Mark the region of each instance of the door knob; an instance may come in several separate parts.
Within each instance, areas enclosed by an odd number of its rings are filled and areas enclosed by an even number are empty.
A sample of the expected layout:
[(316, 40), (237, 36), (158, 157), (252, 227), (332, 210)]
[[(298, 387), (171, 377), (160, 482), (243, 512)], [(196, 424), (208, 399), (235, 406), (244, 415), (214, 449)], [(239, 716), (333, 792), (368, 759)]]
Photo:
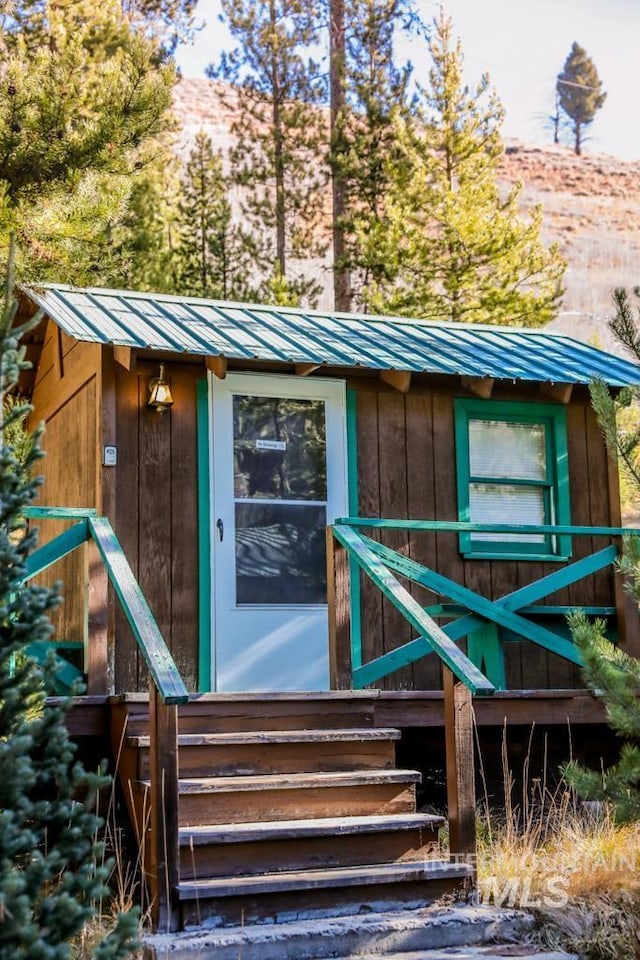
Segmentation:
[(224, 533), (224, 527), (223, 520), (218, 517), (216, 525), (218, 530), (220, 543), (223, 541)]

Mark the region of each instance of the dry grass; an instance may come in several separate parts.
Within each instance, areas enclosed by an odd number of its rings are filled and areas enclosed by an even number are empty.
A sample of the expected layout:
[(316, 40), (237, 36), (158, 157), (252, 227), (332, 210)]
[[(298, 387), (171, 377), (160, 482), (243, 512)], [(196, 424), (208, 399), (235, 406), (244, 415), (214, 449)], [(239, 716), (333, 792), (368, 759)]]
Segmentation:
[[(128, 912), (137, 906), (140, 911), (139, 931), (149, 924), (150, 914), (149, 900), (144, 875), (144, 841), (136, 843), (137, 857), (133, 863), (127, 851), (124, 834), (121, 823), (123, 811), (118, 808), (116, 793), (116, 777), (114, 776), (109, 793), (107, 810), (104, 816), (104, 825), (99, 838), (104, 843), (104, 853), (100, 867), (109, 859), (113, 862), (109, 883), (111, 893), (110, 898), (95, 903), (95, 915), (85, 926), (72, 945), (71, 952), (72, 960), (93, 960), (95, 949), (114, 928), (118, 914)], [(120, 755), (125, 734), (123, 730), (116, 763), (116, 770), (120, 760)], [(142, 960), (142, 951), (131, 953), (132, 960)], [(101, 801), (98, 796), (96, 803), (99, 810)]]
[[(72, 960), (93, 960), (96, 948), (114, 928), (118, 914), (127, 912), (136, 907), (140, 908), (140, 878), (139, 863), (132, 864), (125, 851), (122, 830), (116, 823), (117, 816), (114, 798), (115, 788), (112, 785), (108, 811), (101, 838), (104, 842), (105, 852), (101, 867), (107, 859), (114, 861), (109, 881), (111, 892), (109, 898), (95, 903), (95, 915), (85, 926), (72, 945), (71, 952)], [(132, 960), (141, 960), (142, 952), (131, 953)], [(147, 917), (143, 916), (140, 922), (140, 930), (144, 926)]]
[(564, 782), (550, 788), (545, 781), (528, 779), (526, 765), (522, 778), (522, 796), (514, 800), (514, 779), (507, 766), (506, 751), (503, 746), (503, 769), (506, 803), (499, 815), (489, 811), (487, 802), (480, 822), (478, 857), (479, 894), (483, 901), (532, 909), (540, 920), (539, 939), (546, 945), (576, 953), (593, 960), (629, 960), (640, 956), (640, 823), (620, 825), (615, 822), (609, 809), (599, 804), (580, 804)]

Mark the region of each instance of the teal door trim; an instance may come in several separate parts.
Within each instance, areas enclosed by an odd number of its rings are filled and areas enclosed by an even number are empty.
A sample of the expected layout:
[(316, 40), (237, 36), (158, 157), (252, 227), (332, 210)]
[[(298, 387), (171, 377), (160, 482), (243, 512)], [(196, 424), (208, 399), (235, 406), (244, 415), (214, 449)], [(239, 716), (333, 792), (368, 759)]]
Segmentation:
[(198, 621), (199, 629), (198, 652), (198, 692), (205, 693), (211, 691), (211, 664), (212, 648), (211, 625), (211, 533), (209, 422), (208, 381), (202, 379), (197, 381), (197, 460), (198, 482)]
[[(358, 457), (357, 434), (357, 391), (347, 388), (346, 395), (347, 474), (348, 482), (348, 499), (350, 514), (353, 518), (358, 516)], [(352, 670), (362, 667), (362, 638), (360, 569), (354, 557), (350, 553), (349, 558), (350, 597), (350, 626)]]

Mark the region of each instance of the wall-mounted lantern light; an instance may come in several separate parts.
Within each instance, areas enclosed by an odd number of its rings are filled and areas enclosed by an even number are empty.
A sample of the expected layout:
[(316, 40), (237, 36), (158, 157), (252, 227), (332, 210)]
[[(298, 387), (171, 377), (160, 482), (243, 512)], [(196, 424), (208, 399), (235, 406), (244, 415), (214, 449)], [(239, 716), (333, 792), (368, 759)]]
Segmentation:
[(168, 381), (165, 376), (164, 364), (160, 364), (159, 376), (151, 380), (149, 386), (150, 395), (148, 401), (148, 406), (162, 413), (169, 409), (173, 403), (173, 399)]

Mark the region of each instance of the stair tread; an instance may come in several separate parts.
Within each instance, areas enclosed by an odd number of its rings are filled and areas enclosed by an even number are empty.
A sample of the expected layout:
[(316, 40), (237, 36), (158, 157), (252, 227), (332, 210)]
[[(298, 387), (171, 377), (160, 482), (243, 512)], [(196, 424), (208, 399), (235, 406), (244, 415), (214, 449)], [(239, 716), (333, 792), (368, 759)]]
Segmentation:
[(259, 840), (267, 840), (334, 835), (345, 835), (382, 832), (395, 830), (399, 831), (423, 828), (434, 829), (444, 824), (444, 818), (436, 815), (419, 813), (403, 814), (296, 819), (277, 821), (264, 821), (181, 827), (179, 831), (180, 845), (202, 845), (211, 843), (248, 842)]
[(180, 900), (200, 898), (227, 897), (340, 887), (369, 885), (410, 881), (463, 878), (471, 875), (474, 869), (468, 864), (439, 861), (406, 861), (389, 864), (370, 864), (362, 866), (290, 871), (266, 874), (219, 878), (207, 878), (191, 881), (183, 881), (177, 886)]
[[(179, 734), (178, 739), (179, 746), (233, 745), (319, 742), (382, 741), (399, 740), (401, 735), (399, 730), (391, 728), (343, 728), (329, 729), (289, 730), (271, 730), (213, 733), (199, 733)], [(127, 736), (127, 745), (145, 748), (149, 746), (150, 740), (149, 735)]]
[[(364, 911), (346, 914), (338, 909), (334, 915), (282, 919), (275, 922), (247, 922), (244, 918), (236, 925), (220, 927), (197, 925), (182, 933), (143, 934), (143, 943), (156, 946), (158, 956), (194, 960), (210, 956), (220, 960), (284, 960), (288, 958), (350, 958), (360, 960), (379, 960), (398, 956), (405, 960), (420, 960), (433, 957), (439, 960), (465, 960), (478, 957), (519, 956), (512, 944), (521, 943), (534, 926), (534, 916), (510, 909), (454, 903), (433, 903), (428, 906), (406, 909), (373, 907)], [(548, 954), (540, 948), (540, 956), (547, 960), (575, 960), (560, 951)], [(511, 949), (500, 947), (499, 943), (511, 944)], [(532, 946), (529, 952), (537, 957), (536, 948)], [(467, 947), (470, 942), (478, 946)]]
[[(302, 773), (245, 775), (237, 776), (179, 778), (179, 791), (181, 795), (193, 793), (280, 790), (287, 790), (304, 788), (376, 785), (393, 783), (404, 784), (417, 783), (421, 781), (421, 772), (409, 770), (368, 770)], [(142, 780), (138, 782), (144, 787), (150, 787), (150, 780)]]
[(382, 957), (380, 953), (359, 954), (357, 960), (421, 960), (510, 960), (567, 960), (580, 960), (579, 956), (561, 951), (548, 951), (538, 948), (532, 944), (518, 944), (516, 952), (515, 945), (485, 944), (480, 946), (446, 947), (439, 949), (427, 949), (418, 951), (385, 953)]

